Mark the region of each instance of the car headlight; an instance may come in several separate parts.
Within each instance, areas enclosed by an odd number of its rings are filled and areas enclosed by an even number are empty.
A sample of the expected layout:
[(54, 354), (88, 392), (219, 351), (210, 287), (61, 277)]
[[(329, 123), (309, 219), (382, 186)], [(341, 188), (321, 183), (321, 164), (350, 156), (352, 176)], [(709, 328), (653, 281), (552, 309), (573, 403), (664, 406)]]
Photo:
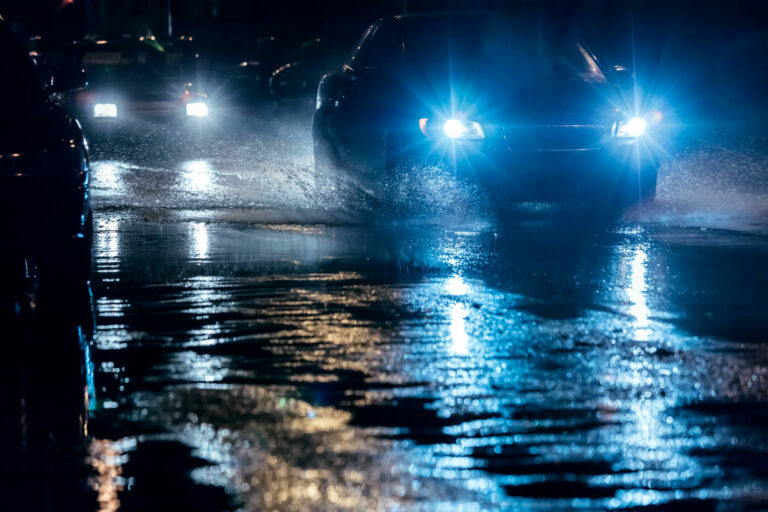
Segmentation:
[[(473, 121), (463, 121), (453, 118), (445, 121), (442, 126), (442, 130), (443, 134), (452, 139), (483, 139), (485, 136), (482, 126), (478, 123)], [(419, 126), (422, 133), (427, 136), (430, 136), (432, 131), (429, 126), (431, 120), (427, 118), (421, 118), (419, 121)]]
[(646, 131), (647, 127), (647, 123), (645, 119), (640, 117), (634, 117), (629, 119), (617, 122), (615, 134), (617, 138), (637, 138), (643, 135)]
[(186, 112), (187, 116), (192, 117), (204, 117), (208, 115), (208, 108), (206, 104), (207, 103), (197, 102), (186, 103)]
[(466, 129), (464, 123), (456, 119), (449, 119), (444, 123), (443, 128), (445, 134), (451, 138), (458, 138), (465, 134)]
[(101, 103), (94, 105), (93, 116), (97, 118), (113, 118), (117, 117), (117, 105), (112, 103)]

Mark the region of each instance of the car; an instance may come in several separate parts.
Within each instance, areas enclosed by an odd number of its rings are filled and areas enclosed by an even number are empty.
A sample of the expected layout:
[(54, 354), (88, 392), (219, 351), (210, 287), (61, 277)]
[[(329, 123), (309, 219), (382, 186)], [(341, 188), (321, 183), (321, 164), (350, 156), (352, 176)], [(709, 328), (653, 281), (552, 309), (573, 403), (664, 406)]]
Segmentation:
[(436, 168), (447, 169), (457, 177), (479, 183), (493, 199), (505, 202), (569, 200), (634, 202), (655, 195), (658, 162), (649, 138), (655, 126), (653, 119), (635, 111), (626, 99), (632, 96), (617, 83), (627, 83), (628, 70), (606, 69), (585, 43), (565, 32), (503, 13), (406, 14), (382, 19), (369, 27), (340, 69), (323, 77), (319, 82), (313, 124), (314, 157), (317, 167), (343, 169), (359, 180), (362, 189), (376, 197), (386, 197), (401, 173), (427, 173)]
[(92, 232), (92, 215), (89, 191), (89, 164), (87, 143), (79, 122), (49, 97), (52, 93), (72, 90), (84, 86), (84, 77), (80, 74), (55, 75), (46, 89), (38, 80), (33, 61), (23, 47), (18, 44), (6, 23), (0, 17), (0, 68), (5, 76), (14, 80), (0, 80), (0, 226), (6, 254), (16, 250), (54, 255), (58, 265), (76, 261), (76, 267), (65, 268), (66, 273), (88, 272), (90, 268), (90, 252)]
[(219, 51), (216, 57), (216, 89), (217, 99), (226, 104), (240, 108), (258, 106), (269, 100), (269, 79), (273, 71), (283, 60), (287, 51), (288, 43), (276, 36), (261, 36), (249, 42), (238, 41), (234, 42), (224, 51)]
[(178, 53), (168, 51), (152, 36), (139, 38), (127, 38), (115, 40), (86, 40), (77, 42), (62, 53), (54, 69), (65, 72), (82, 69), (87, 78), (88, 88), (64, 96), (63, 103), (91, 128), (100, 123), (139, 119), (145, 121), (149, 119), (166, 120), (193, 118), (206, 118), (209, 113), (206, 94), (184, 76), (185, 65), (173, 57)]
[(275, 104), (293, 103), (306, 104), (311, 106), (314, 102), (317, 84), (323, 75), (337, 67), (343, 60), (343, 52), (337, 42), (324, 38), (318, 37), (302, 42), (289, 60), (273, 70), (269, 80), (269, 94)]

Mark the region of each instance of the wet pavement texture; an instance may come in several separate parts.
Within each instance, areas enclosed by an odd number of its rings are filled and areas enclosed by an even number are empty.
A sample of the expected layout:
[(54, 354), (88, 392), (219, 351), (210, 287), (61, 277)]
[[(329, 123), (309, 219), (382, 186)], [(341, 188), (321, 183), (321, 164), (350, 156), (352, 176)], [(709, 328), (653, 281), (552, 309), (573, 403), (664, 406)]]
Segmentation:
[(675, 149), (661, 173), (657, 201), (610, 220), (564, 211), (552, 205), (527, 205), (500, 221), (479, 194), (438, 175), (425, 178), (409, 198), (411, 214), (372, 221), (351, 177), (318, 175), (313, 169), (308, 123), (299, 120), (250, 120), (224, 127), (214, 122), (205, 133), (161, 126), (92, 138), (95, 223), (92, 286), (37, 296), (39, 307), (31, 321), (13, 327), (10, 338), (32, 343), (33, 349), (5, 363), (5, 435), (2, 491), (14, 510), (425, 510), (768, 510), (768, 220), (765, 140), (739, 140), (731, 146), (699, 139)]

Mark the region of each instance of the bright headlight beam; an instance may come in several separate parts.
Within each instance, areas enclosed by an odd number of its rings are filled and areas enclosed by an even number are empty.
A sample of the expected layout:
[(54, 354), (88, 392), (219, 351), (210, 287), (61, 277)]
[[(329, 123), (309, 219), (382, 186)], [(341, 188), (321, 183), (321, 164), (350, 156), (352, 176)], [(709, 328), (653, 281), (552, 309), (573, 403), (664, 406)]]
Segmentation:
[[(442, 122), (442, 133), (448, 138), (453, 140), (462, 139), (460, 140), (471, 139), (485, 139), (485, 133), (480, 123), (473, 121), (462, 121), (458, 119), (452, 118)], [(418, 123), (419, 129), (422, 134), (427, 137), (438, 136), (440, 131), (437, 124), (434, 129), (431, 128), (432, 124), (430, 118), (419, 118)]]
[(644, 134), (646, 130), (647, 126), (646, 121), (642, 118), (636, 117), (629, 120), (626, 125), (626, 130), (628, 135), (636, 137)]
[(460, 137), (465, 133), (466, 129), (463, 123), (456, 119), (449, 119), (443, 124), (443, 129), (447, 136), (452, 138), (456, 138)]
[(93, 112), (94, 117), (99, 118), (113, 118), (117, 117), (117, 105), (112, 103), (104, 103), (102, 104), (95, 104)]
[(647, 126), (647, 122), (642, 117), (635, 117), (619, 123), (616, 132), (616, 136), (620, 138), (636, 138), (641, 136), (646, 132)]
[(186, 103), (186, 112), (187, 116), (192, 117), (204, 117), (208, 115), (208, 108), (206, 104), (201, 102)]

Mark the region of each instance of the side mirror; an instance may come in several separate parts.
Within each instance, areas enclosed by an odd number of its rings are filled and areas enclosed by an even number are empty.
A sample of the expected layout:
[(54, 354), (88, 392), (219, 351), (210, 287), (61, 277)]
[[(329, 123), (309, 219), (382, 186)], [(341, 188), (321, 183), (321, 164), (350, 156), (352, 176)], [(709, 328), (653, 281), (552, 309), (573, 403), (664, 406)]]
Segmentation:
[(85, 69), (80, 69), (58, 68), (51, 73), (49, 82), (48, 91), (52, 93), (62, 93), (82, 89), (88, 85)]

